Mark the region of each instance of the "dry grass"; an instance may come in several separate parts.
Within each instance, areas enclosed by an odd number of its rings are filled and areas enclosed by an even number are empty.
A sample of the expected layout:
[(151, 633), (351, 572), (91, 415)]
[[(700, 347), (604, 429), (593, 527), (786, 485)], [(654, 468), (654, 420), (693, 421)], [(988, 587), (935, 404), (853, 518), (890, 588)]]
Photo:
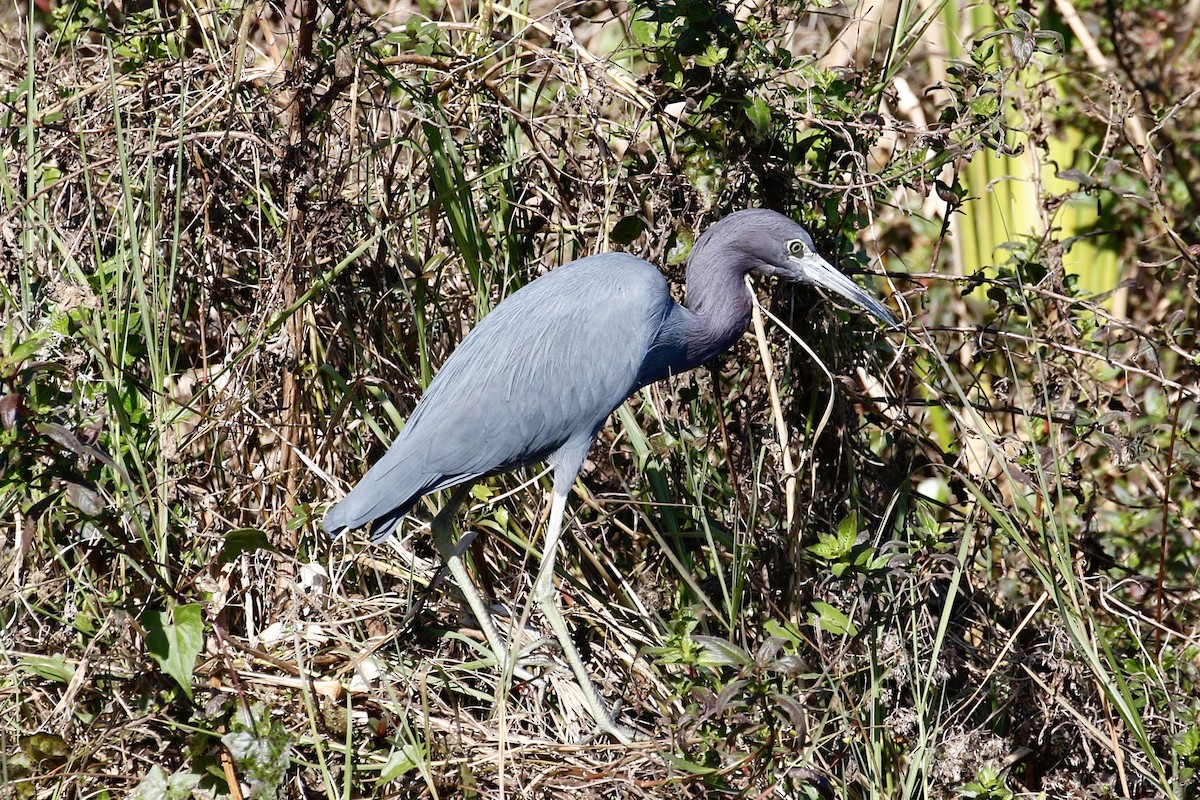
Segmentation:
[[(276, 8), (188, 8), (186, 36), (149, 14), (91, 34), (5, 38), (0, 243), (2, 642), (0, 646), (0, 779), (19, 797), (146, 796), (343, 796), (702, 797), (717, 792), (748, 796), (1196, 796), (1190, 772), (1198, 766), (1196, 539), (1195, 227), (1192, 74), (1155, 51), (1107, 84), (1081, 71), (1038, 83), (1012, 68), (995, 78), (1026, 120), (1019, 126), (963, 89), (953, 121), (927, 96), (905, 107), (896, 86), (925, 87), (945, 72), (933, 33), (893, 37), (894, 60), (870, 61), (869, 20), (739, 7), (742, 72), (714, 69), (710, 86), (667, 87), (669, 63), (631, 44), (628, 8), (587, 5), (515, 13), (487, 3), (492, 15), (453, 7), (429, 21), (411, 7), (330, 7), (311, 48)], [(619, 247), (656, 261), (676, 280), (688, 237), (731, 209), (764, 202), (821, 223), (821, 245), (851, 262), (855, 242), (887, 273), (874, 284), (911, 312), (905, 334), (886, 334), (794, 287), (759, 287), (767, 306), (815, 348), (833, 381), (772, 322), (714, 366), (635, 396), (603, 431), (574, 493), (559, 579), (568, 616), (598, 687), (648, 739), (628, 747), (594, 740), (583, 702), (527, 601), (544, 517), (545, 475), (517, 474), (489, 480), (465, 515), (475, 573), (546, 668), (543, 688), (503, 676), (439, 570), (425, 526), (441, 499), (428, 497), (392, 548), (319, 535), (322, 512), (383, 451), (426, 383), (476, 318), (533, 276), (578, 256)], [(1131, 264), (1126, 305), (1079, 291), (1064, 269), (1060, 208), (1079, 199), (1040, 173), (1029, 178), (1046, 233), (1010, 232), (1012, 259), (966, 276), (948, 234), (966, 191), (966, 163), (1000, 119), (1042, 152), (1072, 123), (1084, 141), (1070, 166), (1093, 175), (1105, 209), (1090, 240)], [(1156, 70), (1163, 101), (1140, 111), (1145, 131), (1173, 137), (1148, 157), (1119, 117), (1128, 89)], [(200, 609), (196, 662), (173, 666), (163, 650), (189, 654), (187, 609)], [(773, 109), (767, 133), (731, 91), (745, 88)], [(841, 61), (840, 84), (810, 66), (814, 48)], [(719, 98), (689, 116), (672, 103), (710, 91)], [(767, 58), (774, 44), (792, 48), (787, 69)], [(1124, 30), (1148, 37), (1154, 26), (1123, 18)]]

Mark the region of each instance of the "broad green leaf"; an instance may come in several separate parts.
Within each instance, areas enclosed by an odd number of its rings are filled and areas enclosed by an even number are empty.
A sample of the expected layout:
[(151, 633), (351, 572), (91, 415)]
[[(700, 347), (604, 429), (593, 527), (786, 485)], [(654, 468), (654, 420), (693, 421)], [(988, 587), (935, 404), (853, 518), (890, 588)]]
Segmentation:
[(273, 550), (266, 534), (261, 530), (254, 528), (240, 528), (229, 531), (226, 535), (222, 547), (217, 556), (217, 564), (228, 564), (244, 553), (260, 550)]
[(810, 615), (810, 623), (826, 632), (841, 636), (857, 634), (857, 630), (846, 614), (830, 604), (820, 601), (813, 601), (813, 607), (817, 613)]
[(192, 772), (181, 771), (168, 775), (160, 765), (154, 765), (129, 796), (131, 800), (189, 800), (194, 797), (193, 790), (199, 783), (203, 776)]
[(221, 741), (229, 751), (250, 789), (249, 797), (277, 797), (282, 783), (290, 765), (291, 739), (281, 722), (273, 718), (271, 713), (263, 703), (254, 703), (250, 708), (241, 710), (232, 726), (233, 730), (221, 737)]
[(768, 635), (782, 639), (794, 646), (798, 646), (803, 644), (804, 639), (791, 623), (781, 623), (776, 620), (770, 619), (765, 621), (764, 626), (764, 630)]
[(201, 607), (198, 603), (175, 607), (171, 612), (148, 612), (143, 619), (147, 630), (146, 644), (149, 652), (164, 672), (175, 680), (190, 699), (192, 695), (192, 676), (196, 661), (203, 645), (203, 624)]
[(610, 233), (610, 238), (618, 244), (627, 245), (633, 242), (644, 230), (644, 224), (641, 219), (636, 216), (625, 216), (615, 224)]
[(770, 132), (772, 115), (770, 105), (764, 100), (760, 98), (748, 98), (743, 99), (743, 106), (746, 116), (760, 135), (764, 135)]
[(652, 11), (645, 9), (639, 9), (635, 14), (634, 18), (630, 24), (630, 33), (634, 41), (639, 45), (645, 47), (658, 47), (669, 43), (671, 28), (655, 18)]
[(703, 653), (699, 661), (702, 666), (723, 667), (743, 666), (752, 662), (752, 657), (745, 650), (730, 642), (716, 637), (699, 635), (692, 638), (703, 648)]
[(849, 547), (845, 546), (836, 535), (825, 533), (819, 533), (817, 542), (807, 547), (808, 551), (821, 558), (828, 561), (836, 561), (846, 555), (849, 551)]

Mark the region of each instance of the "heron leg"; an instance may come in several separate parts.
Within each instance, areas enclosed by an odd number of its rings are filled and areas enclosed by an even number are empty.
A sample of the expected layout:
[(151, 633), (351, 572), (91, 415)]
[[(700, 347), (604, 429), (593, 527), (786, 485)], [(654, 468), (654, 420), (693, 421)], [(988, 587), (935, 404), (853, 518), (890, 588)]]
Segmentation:
[(562, 530), (562, 523), (567, 499), (572, 481), (560, 481), (556, 475), (548, 529), (544, 540), (542, 557), (534, 587), (534, 599), (549, 622), (584, 694), (589, 710), (596, 722), (598, 728), (623, 744), (630, 744), (636, 736), (632, 730), (618, 723), (595, 687), (588, 674), (558, 605), (558, 599), (552, 582), (557, 549)]
[(525, 669), (514, 663), (510, 665), (507, 646), (497, 630), (490, 612), (472, 581), (458, 548), (458, 539), (454, 530), (454, 516), (470, 492), (471, 484), (462, 484), (454, 490), (449, 502), (436, 516), (430, 525), (435, 545), (468, 604), (498, 663), (502, 670), (512, 669), (512, 673), (523, 680), (530, 680), (535, 677)]

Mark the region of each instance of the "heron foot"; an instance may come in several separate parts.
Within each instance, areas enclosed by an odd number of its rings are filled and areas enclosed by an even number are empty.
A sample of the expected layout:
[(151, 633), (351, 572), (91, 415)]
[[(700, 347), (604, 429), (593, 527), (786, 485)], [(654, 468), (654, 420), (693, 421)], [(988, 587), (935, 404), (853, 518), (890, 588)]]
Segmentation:
[(632, 744), (636, 741), (649, 739), (648, 737), (638, 731), (617, 722), (613, 719), (605, 721), (597, 721), (597, 735), (602, 734), (610, 736), (619, 743), (624, 745), (628, 745)]
[(616, 699), (611, 709), (605, 707), (597, 694), (595, 699), (598, 706), (592, 709), (595, 722), (595, 732), (589, 737), (589, 740), (601, 735), (607, 735), (621, 744), (628, 745), (636, 741), (649, 739), (646, 735), (630, 727), (618, 722), (623, 701)]

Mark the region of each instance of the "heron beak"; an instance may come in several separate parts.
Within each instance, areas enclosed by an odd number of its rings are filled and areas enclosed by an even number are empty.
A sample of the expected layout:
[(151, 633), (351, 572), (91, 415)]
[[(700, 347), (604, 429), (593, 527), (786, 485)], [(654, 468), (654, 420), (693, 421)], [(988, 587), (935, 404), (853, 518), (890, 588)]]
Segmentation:
[(835, 292), (885, 323), (889, 328), (896, 329), (900, 326), (883, 304), (878, 301), (852, 280), (820, 256), (809, 252), (801, 256), (789, 256), (793, 280)]

